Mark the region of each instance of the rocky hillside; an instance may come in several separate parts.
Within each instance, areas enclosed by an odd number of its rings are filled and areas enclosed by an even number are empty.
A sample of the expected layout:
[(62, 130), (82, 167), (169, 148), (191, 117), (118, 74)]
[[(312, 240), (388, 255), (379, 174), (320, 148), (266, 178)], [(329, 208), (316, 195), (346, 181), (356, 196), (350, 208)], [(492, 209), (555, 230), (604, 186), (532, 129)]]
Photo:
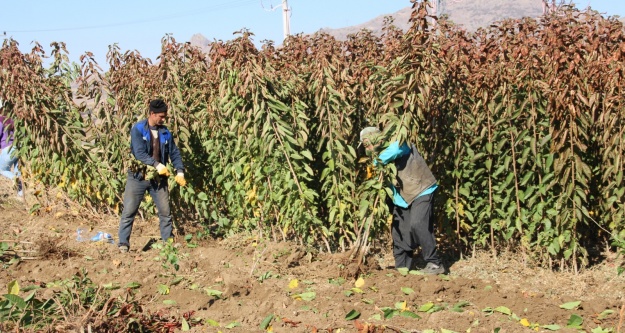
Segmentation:
[[(539, 0), (447, 0), (445, 7), (441, 10), (443, 14), (448, 16), (451, 21), (463, 27), (468, 31), (474, 31), (481, 27), (509, 18), (534, 17), (542, 15), (542, 2)], [(390, 16), (394, 19), (393, 24), (404, 31), (408, 29), (411, 12), (411, 7), (406, 7), (394, 13), (384, 14), (362, 24), (340, 28), (325, 28), (318, 30), (327, 33), (340, 40), (345, 40), (349, 34), (353, 34), (363, 29), (371, 30), (374, 34), (379, 35), (384, 23), (385, 17)], [(191, 39), (190, 44), (206, 49), (210, 41), (200, 34), (196, 34)], [(625, 17), (619, 19), (625, 23)]]

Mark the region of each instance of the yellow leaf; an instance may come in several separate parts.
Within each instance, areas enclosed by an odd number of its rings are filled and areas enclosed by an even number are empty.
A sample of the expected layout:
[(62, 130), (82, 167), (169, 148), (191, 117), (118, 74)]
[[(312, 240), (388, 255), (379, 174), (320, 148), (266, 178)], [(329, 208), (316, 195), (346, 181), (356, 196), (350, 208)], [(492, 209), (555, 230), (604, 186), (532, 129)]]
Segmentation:
[(18, 284), (17, 280), (12, 280), (8, 285), (8, 294), (15, 295), (19, 295), (20, 289), (19, 282)]
[(520, 324), (525, 327), (531, 326), (530, 325), (529, 321), (525, 318), (524, 318), (520, 320)]
[(273, 328), (272, 325), (268, 325), (270, 326), (266, 329), (266, 332), (273, 332)]
[(289, 284), (289, 288), (292, 289), (294, 289), (298, 287), (298, 280), (296, 279), (292, 279)]
[(355, 287), (359, 288), (363, 286), (364, 286), (365, 282), (363, 278), (362, 277), (358, 278), (355, 282)]

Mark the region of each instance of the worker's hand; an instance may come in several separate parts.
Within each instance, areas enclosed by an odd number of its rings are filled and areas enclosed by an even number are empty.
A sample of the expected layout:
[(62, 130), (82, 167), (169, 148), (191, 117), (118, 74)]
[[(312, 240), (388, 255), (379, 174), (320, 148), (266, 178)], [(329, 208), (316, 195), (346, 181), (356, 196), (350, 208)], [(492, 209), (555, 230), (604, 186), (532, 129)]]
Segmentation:
[(184, 187), (186, 184), (187, 183), (184, 177), (184, 173), (180, 173), (179, 171), (175, 177), (175, 181), (182, 187)]
[(166, 166), (160, 163), (156, 166), (157, 171), (159, 175), (167, 177), (170, 176), (169, 170), (168, 170)]

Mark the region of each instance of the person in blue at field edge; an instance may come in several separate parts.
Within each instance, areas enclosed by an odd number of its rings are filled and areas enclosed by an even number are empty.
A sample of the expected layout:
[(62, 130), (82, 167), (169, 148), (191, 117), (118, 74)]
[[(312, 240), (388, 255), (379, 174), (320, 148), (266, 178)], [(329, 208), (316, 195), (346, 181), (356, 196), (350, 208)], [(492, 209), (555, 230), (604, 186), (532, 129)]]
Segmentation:
[(385, 165), (391, 162), (395, 164), (397, 171), (396, 184), (391, 186), (393, 197), (390, 206), (393, 217), (391, 232), (393, 243), (393, 254), (395, 261), (395, 268), (402, 268), (413, 269), (413, 253), (421, 245), (421, 252), (426, 265), (421, 271), (426, 274), (445, 274), (445, 268), (437, 252), (433, 226), (431, 219), (433, 194), (437, 187), (437, 180), (414, 145), (402, 144), (396, 141), (392, 142), (384, 149), (384, 136), (377, 127), (366, 127), (360, 133), (360, 141), (363, 145), (368, 156), (375, 152), (379, 153), (374, 161), (374, 166), (379, 162)]
[[(118, 245), (121, 252), (128, 252), (130, 245), (129, 240), (134, 220), (146, 191), (151, 195), (158, 211), (161, 239), (165, 241), (173, 237), (172, 219), (169, 202), (169, 192), (167, 178), (170, 174), (165, 164), (170, 160), (177, 172), (175, 179), (180, 186), (185, 186), (184, 168), (180, 152), (175, 143), (172, 134), (164, 124), (167, 117), (168, 106), (161, 98), (150, 101), (148, 118), (140, 121), (133, 126), (130, 132), (131, 136), (131, 152), (135, 159), (140, 162), (141, 167), (133, 168), (128, 171), (127, 182), (124, 194), (123, 209), (121, 216), (119, 228), (119, 241)], [(147, 166), (153, 166), (160, 176), (153, 179), (145, 179)]]
[(13, 120), (2, 115), (0, 115), (0, 174), (14, 181), (17, 189), (17, 197), (22, 200), (23, 198), (22, 182), (20, 178), (21, 174), (18, 165), (18, 158), (14, 154), (15, 149), (14, 140), (14, 124)]

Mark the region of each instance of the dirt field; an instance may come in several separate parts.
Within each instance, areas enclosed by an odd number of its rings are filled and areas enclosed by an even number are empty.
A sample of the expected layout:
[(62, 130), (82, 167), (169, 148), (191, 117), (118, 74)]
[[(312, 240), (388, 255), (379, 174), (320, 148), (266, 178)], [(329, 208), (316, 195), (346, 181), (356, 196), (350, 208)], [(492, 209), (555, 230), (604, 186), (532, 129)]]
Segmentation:
[[(345, 254), (331, 254), (309, 251), (295, 244), (270, 242), (242, 236), (216, 240), (178, 237), (179, 248), (141, 250), (150, 238), (158, 236), (158, 221), (137, 219), (131, 240), (133, 244), (130, 253), (120, 254), (114, 244), (76, 240), (76, 229), (81, 228), (107, 232), (117, 238), (117, 218), (86, 213), (65, 205), (43, 205), (34, 216), (28, 212), (37, 202), (29, 192), (24, 203), (5, 193), (0, 199), (1, 239), (24, 259), (8, 265), (6, 255), (0, 275), (0, 289), (15, 279), (21, 286), (50, 284), (84, 272), (98, 286), (121, 286), (111, 290), (111, 297), (138, 299), (145, 311), (193, 319), (190, 332), (495, 332), (625, 332), (624, 314), (625, 276), (617, 276), (616, 268), (620, 261), (613, 253), (606, 253), (606, 260), (579, 273), (554, 272), (522, 264), (517, 256), (507, 253), (493, 260), (488, 253), (478, 253), (472, 258), (448, 262), (450, 274), (441, 276), (426, 276), (394, 270), (389, 248), (369, 258), (369, 269), (357, 280), (349, 276), (350, 264)], [(89, 323), (74, 317), (70, 322), (57, 324), (53, 331), (86, 332)], [(53, 288), (40, 288), (36, 297), (48, 298)], [(178, 252), (172, 261), (163, 260), (160, 255)], [(173, 266), (177, 257), (179, 266), (177, 272)], [(579, 328), (566, 327), (574, 321)]]

